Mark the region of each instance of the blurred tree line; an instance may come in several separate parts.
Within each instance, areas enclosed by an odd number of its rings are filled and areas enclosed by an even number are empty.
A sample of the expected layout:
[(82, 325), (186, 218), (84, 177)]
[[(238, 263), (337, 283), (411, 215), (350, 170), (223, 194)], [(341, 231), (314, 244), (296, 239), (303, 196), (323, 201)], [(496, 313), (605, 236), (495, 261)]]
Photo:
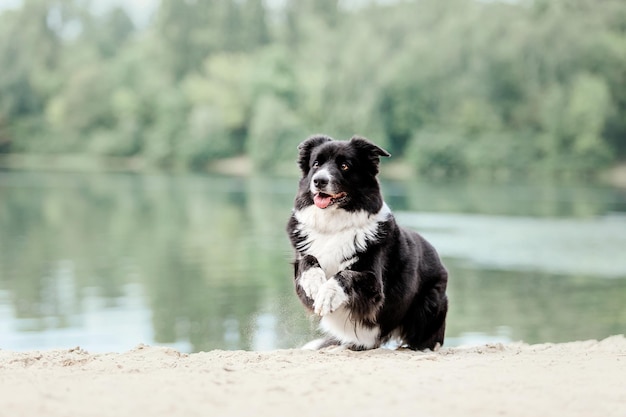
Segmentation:
[(377, 3), (330, 0), (286, 0), (281, 7), (270, 7), (262, 0), (161, 0), (151, 22), (138, 28), (121, 7), (95, 14), (84, 0), (23, 0), (21, 8), (3, 11), (0, 17), (0, 153), (56, 153), (140, 158), (152, 167), (203, 169), (213, 160), (247, 154), (258, 170), (280, 170), (295, 159), (295, 146), (310, 133), (324, 132), (343, 139), (357, 133), (371, 138), (405, 161), (418, 173), (432, 177), (526, 175), (540, 172), (558, 176), (592, 175), (626, 158), (626, 3), (622, 0), (522, 0), (518, 1), (428, 0)]

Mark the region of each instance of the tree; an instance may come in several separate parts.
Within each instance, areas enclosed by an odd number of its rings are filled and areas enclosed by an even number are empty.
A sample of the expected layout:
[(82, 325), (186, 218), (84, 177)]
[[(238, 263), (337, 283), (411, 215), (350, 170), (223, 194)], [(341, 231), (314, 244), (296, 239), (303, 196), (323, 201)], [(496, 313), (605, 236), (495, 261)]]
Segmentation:
[(219, 49), (223, 40), (219, 35), (220, 30), (218, 17), (223, 3), (227, 3), (229, 7), (232, 2), (222, 2), (218, 0), (190, 1), (162, 0), (157, 15), (155, 29), (159, 35), (159, 40), (163, 42), (162, 57), (163, 64), (168, 65), (177, 80), (182, 79), (187, 73), (200, 70), (205, 59), (213, 52)]
[(82, 37), (88, 42), (95, 45), (103, 57), (110, 58), (120, 50), (135, 30), (134, 24), (123, 8), (116, 7), (106, 13), (101, 17), (90, 16), (88, 24), (84, 26)]
[(340, 2), (336, 0), (286, 0), (282, 9), (262, 0), (162, 0), (153, 22), (137, 29), (122, 8), (95, 15), (82, 0), (24, 0), (19, 8), (0, 13), (0, 152), (80, 152), (100, 155), (139, 156), (159, 166), (201, 169), (212, 159), (248, 153), (260, 170), (273, 166), (269, 158), (286, 159), (282, 147), (317, 131), (343, 139), (357, 133), (371, 138), (427, 176), (483, 175), (499, 177), (547, 172), (558, 176), (593, 175), (626, 157), (626, 72), (626, 3), (621, 0), (574, 0), (495, 2), (468, 0), (393, 2)]
[(271, 39), (270, 32), (267, 22), (267, 12), (263, 0), (246, 0), (242, 6), (242, 16), (244, 36), (242, 40), (243, 48), (249, 51), (262, 46), (269, 44)]

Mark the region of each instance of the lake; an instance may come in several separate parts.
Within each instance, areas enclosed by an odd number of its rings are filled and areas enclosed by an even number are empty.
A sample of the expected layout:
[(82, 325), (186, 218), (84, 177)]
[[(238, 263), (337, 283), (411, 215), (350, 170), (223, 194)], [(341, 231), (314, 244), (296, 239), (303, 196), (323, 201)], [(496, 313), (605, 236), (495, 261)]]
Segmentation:
[[(202, 175), (80, 174), (0, 171), (0, 349), (23, 350), (80, 347), (93, 352), (129, 350), (141, 343), (171, 346), (186, 352), (226, 349), (261, 350), (298, 347), (316, 335), (316, 321), (306, 315), (295, 294), (291, 273), (292, 253), (285, 230), (297, 183), (295, 178), (236, 178)], [(626, 332), (626, 190), (597, 185), (430, 183), (383, 181), (383, 194), (401, 224), (418, 230), (437, 247), (450, 273), (446, 346), (474, 344), (494, 341), (557, 342), (605, 337)]]

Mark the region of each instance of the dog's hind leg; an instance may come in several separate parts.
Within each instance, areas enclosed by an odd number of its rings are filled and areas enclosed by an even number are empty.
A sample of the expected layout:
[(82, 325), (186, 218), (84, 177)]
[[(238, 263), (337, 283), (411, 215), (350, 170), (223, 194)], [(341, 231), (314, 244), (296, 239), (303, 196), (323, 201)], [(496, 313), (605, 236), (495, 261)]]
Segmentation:
[(330, 347), (341, 346), (340, 342), (333, 338), (329, 337), (322, 338), (316, 339), (305, 344), (301, 349), (306, 350), (318, 350)]
[[(444, 344), (445, 328), (445, 323), (446, 311), (441, 311), (437, 315), (433, 316), (424, 326), (422, 339), (409, 343), (409, 347), (414, 350), (422, 350), (429, 349), (434, 351), (439, 349)], [(446, 304), (446, 309), (447, 311), (447, 302)]]
[(446, 294), (437, 286), (424, 291), (425, 295), (419, 296), (415, 299), (411, 308), (411, 312), (407, 315), (404, 325), (404, 341), (410, 349), (417, 350), (429, 349), (434, 350), (439, 346), (443, 345), (445, 332), (445, 324), (448, 307), (448, 302)]

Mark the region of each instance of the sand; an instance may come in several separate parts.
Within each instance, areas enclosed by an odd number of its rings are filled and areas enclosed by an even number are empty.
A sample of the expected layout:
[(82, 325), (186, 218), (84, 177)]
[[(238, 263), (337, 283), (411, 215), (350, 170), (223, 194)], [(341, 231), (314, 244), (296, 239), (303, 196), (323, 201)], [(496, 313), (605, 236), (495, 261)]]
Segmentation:
[(601, 341), (587, 341), (558, 344), (491, 344), (475, 347), (443, 348), (436, 352), (396, 351), (381, 349), (364, 352), (282, 350), (267, 352), (226, 351), (186, 354), (167, 348), (142, 346), (125, 353), (91, 354), (80, 349), (33, 352), (0, 351), (0, 416), (82, 416), (313, 416), (320, 417), (343, 416), (603, 416), (626, 417), (626, 337), (614, 336)]

